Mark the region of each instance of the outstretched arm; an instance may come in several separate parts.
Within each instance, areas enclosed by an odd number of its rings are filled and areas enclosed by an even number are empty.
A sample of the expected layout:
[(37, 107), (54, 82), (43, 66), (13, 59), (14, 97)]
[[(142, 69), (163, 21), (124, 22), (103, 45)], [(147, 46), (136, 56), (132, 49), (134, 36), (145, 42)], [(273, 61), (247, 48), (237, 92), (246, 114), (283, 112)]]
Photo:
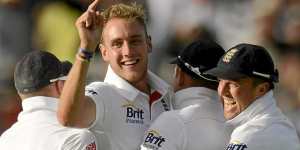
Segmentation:
[[(85, 83), (89, 65), (89, 61), (84, 57), (85, 55), (81, 52), (77, 52), (76, 59), (63, 88), (60, 98), (57, 115), (60, 123), (65, 126), (81, 127), (82, 128), (87, 127), (95, 120), (96, 114), (96, 107), (94, 102), (90, 98), (85, 96)], [(96, 0), (90, 4), (87, 10), (77, 19), (76, 23), (76, 27), (78, 31), (80, 39), (80, 48), (90, 53), (94, 52), (100, 40), (102, 24), (102, 19), (99, 11), (97, 11), (97, 7), (99, 4), (100, 0)]]

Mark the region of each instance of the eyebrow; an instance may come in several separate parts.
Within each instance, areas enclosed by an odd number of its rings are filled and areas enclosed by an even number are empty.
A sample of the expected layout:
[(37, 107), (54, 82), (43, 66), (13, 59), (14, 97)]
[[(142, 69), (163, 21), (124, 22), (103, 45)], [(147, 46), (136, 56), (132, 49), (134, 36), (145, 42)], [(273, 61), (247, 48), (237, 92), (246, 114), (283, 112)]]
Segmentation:
[[(143, 36), (144, 35), (136, 34), (134, 35), (129, 36), (129, 40), (130, 39), (142, 38)], [(116, 41), (121, 39), (123, 38), (115, 37), (117, 38), (113, 38), (112, 41)]]
[(144, 35), (136, 34), (138, 35), (133, 35), (128, 38), (142, 38), (143, 36)]

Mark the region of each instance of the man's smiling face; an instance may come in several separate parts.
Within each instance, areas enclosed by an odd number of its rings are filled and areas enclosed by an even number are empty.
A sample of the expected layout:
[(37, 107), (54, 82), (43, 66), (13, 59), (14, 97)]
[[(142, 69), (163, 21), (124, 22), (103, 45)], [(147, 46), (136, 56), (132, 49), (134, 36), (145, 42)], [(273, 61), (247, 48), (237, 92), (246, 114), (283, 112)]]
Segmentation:
[(247, 108), (259, 95), (257, 88), (257, 86), (254, 86), (252, 78), (241, 78), (243, 79), (235, 80), (225, 80), (221, 79), (219, 83), (218, 90), (221, 100), (223, 104), (224, 113), (224, 117), (228, 120), (233, 118), (239, 114)]

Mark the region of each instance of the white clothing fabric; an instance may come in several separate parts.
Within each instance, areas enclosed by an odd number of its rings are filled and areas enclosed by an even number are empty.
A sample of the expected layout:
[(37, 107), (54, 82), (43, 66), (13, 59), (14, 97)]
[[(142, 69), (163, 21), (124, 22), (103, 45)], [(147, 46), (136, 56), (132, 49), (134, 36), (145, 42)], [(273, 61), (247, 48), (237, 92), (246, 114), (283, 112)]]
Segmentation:
[[(94, 82), (87, 86), (86, 91), (86, 95), (92, 98), (96, 105), (96, 119), (90, 128), (94, 132), (101, 132), (105, 134), (100, 135), (102, 139), (106, 138), (109, 144), (104, 144), (110, 147), (104, 147), (104, 149), (121, 150), (136, 150), (142, 142), (143, 135), (154, 119), (163, 112), (170, 110), (170, 100), (172, 95), (171, 92), (172, 91), (171, 87), (152, 73), (148, 71), (148, 79), (153, 92), (150, 96), (138, 90), (126, 81), (113, 72), (113, 70), (109, 66), (104, 82)], [(150, 107), (149, 102), (151, 97), (155, 100)]]
[(199, 87), (193, 87), (182, 90), (175, 93), (175, 101), (174, 108), (179, 109), (172, 111), (166, 112), (159, 116), (157, 120), (152, 124), (144, 138), (144, 142), (141, 146), (142, 150), (150, 149), (155, 150), (213, 150), (224, 149), (229, 140), (230, 136), (230, 132), (225, 128), (225, 119), (223, 115), (223, 110), (216, 91), (207, 88)]
[(232, 119), (227, 121), (227, 124), (233, 126), (234, 130), (231, 136), (230, 142), (225, 150), (261, 150), (265, 149), (272, 150), (300, 150), (299, 140), (297, 136), (296, 131), (294, 127), (291, 123), (281, 112), (276, 105), (276, 103), (273, 97), (273, 92), (271, 91), (256, 100), (242, 112), (238, 115)]
[(97, 143), (95, 137), (89, 130), (85, 129), (79, 129), (64, 127), (60, 125), (57, 119), (56, 115), (58, 104), (58, 99), (50, 97), (37, 96), (29, 98), (22, 100), (22, 106), (23, 110), (18, 116), (17, 122), (13, 125), (1, 135), (0, 140), (0, 149), (3, 150), (97, 150)]

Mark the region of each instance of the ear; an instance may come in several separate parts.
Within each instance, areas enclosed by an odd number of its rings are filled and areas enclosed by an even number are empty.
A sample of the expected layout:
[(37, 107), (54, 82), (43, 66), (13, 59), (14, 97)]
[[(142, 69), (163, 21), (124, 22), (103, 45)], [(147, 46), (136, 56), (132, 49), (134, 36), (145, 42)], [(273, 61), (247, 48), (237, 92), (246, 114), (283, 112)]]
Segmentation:
[(173, 78), (174, 78), (173, 80), (173, 84), (174, 92), (176, 92), (181, 89), (182, 89), (183, 80), (181, 68), (176, 65), (175, 64)]
[(148, 53), (151, 53), (152, 51), (152, 43), (151, 36), (148, 35), (147, 38), (146, 43), (147, 41), (148, 49)]
[(176, 65), (174, 65), (174, 72), (173, 77), (174, 79), (177, 78), (179, 69), (180, 68)]
[(61, 95), (63, 89), (64, 83), (64, 81), (58, 80), (60, 81), (56, 81), (55, 84), (55, 85), (58, 95)]
[(269, 91), (270, 87), (270, 84), (267, 82), (263, 82), (265, 83), (262, 83), (258, 85), (257, 84), (256, 91), (256, 97), (261, 97), (262, 96)]
[(103, 60), (107, 62), (109, 60), (109, 56), (107, 48), (102, 44), (99, 44), (99, 46)]
[(177, 84), (180, 86), (184, 85), (185, 79), (185, 75), (181, 68), (176, 65), (175, 72), (175, 80), (177, 80)]

